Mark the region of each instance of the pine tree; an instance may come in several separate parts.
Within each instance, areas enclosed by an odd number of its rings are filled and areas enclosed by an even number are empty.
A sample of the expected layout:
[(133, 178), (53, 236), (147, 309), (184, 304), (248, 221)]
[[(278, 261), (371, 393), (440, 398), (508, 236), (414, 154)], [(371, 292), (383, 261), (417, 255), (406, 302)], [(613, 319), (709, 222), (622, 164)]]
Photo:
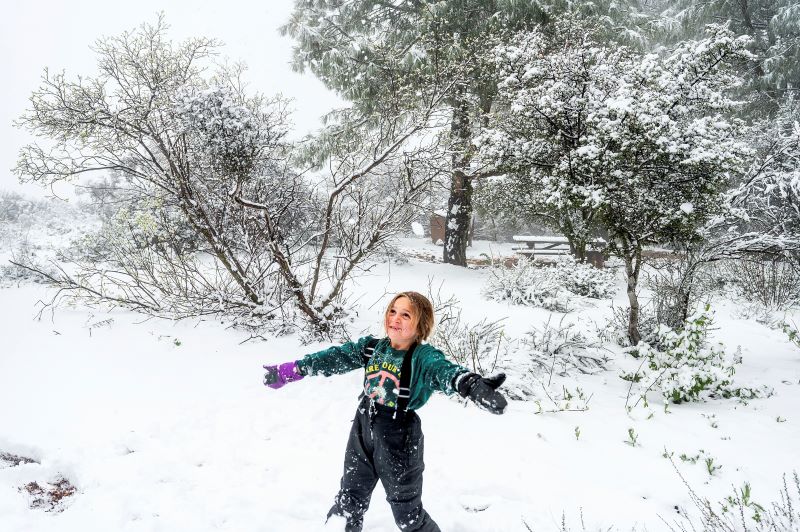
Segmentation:
[(723, 23), (738, 36), (748, 36), (752, 39), (749, 49), (754, 55), (753, 59), (740, 66), (742, 74), (749, 82), (742, 89), (755, 98), (754, 104), (748, 111), (758, 114), (765, 112), (771, 115), (776, 112), (785, 93), (800, 88), (800, 4), (795, 0), (749, 0), (745, 1), (723, 0), (680, 0), (676, 2), (657, 2), (652, 8), (659, 13), (654, 19), (655, 38), (668, 45), (687, 39), (700, 37), (706, 25)]
[(329, 87), (351, 102), (364, 117), (374, 113), (396, 113), (423, 104), (431, 86), (448, 83), (448, 96), (443, 102), (443, 110), (451, 115), (446, 131), (450, 168), (450, 177), (444, 252), (444, 262), (466, 265), (466, 249), (472, 216), (473, 181), (492, 173), (479, 166), (473, 156), (472, 140), (483, 125), (484, 117), (490, 110), (496, 93), (497, 77), (492, 64), (483, 60), (485, 50), (515, 32), (547, 23), (568, 10), (583, 9), (585, 16), (603, 19), (612, 25), (627, 12), (627, 2), (574, 3), (521, 0), (458, 0), (389, 2), (382, 0), (331, 1), (327, 0), (297, 0), (293, 16), (283, 29), (296, 40), (294, 64), (298, 70), (309, 69)]

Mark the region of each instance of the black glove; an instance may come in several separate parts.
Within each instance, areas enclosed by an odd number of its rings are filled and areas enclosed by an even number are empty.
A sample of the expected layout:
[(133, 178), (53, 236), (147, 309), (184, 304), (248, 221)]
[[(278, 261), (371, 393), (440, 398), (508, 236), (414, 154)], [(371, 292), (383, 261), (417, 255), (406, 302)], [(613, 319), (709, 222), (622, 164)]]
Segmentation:
[(479, 406), (494, 414), (503, 414), (508, 402), (496, 389), (505, 381), (506, 377), (505, 373), (500, 373), (494, 376), (488, 378), (484, 378), (475, 373), (457, 376), (456, 381), (457, 392), (463, 397), (468, 397)]

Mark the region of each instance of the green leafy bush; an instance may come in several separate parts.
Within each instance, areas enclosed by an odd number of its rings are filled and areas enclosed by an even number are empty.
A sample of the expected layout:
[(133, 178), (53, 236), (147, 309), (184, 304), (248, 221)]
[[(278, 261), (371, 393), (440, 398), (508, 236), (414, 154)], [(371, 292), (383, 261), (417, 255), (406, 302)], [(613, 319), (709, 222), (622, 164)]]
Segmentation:
[(663, 325), (657, 330), (659, 348), (655, 348), (643, 342), (636, 346), (636, 352), (643, 360), (642, 365), (636, 373), (623, 375), (625, 379), (633, 381), (641, 388), (643, 398), (650, 390), (659, 389), (664, 398), (674, 403), (689, 401), (698, 401), (711, 396), (730, 396), (735, 395), (732, 385), (735, 366), (742, 362), (739, 350), (732, 354), (727, 352), (721, 343), (712, 344), (708, 340), (709, 331), (713, 323), (713, 317), (707, 304), (704, 309), (694, 314), (687, 319), (682, 330), (676, 331)]

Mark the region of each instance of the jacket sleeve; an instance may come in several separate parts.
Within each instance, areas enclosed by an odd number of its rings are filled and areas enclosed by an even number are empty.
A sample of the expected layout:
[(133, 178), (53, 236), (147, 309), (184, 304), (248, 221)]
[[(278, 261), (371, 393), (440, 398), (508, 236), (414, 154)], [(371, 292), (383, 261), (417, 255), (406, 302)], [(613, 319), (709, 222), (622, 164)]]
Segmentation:
[(467, 368), (449, 361), (441, 351), (427, 344), (424, 347), (423, 356), (419, 357), (419, 366), (417, 369), (420, 381), (422, 385), (449, 395), (455, 392), (454, 383), (455, 377), (463, 373), (470, 372)]
[(297, 361), (300, 371), (305, 375), (317, 375), (321, 374), (327, 377), (336, 374), (342, 374), (363, 367), (362, 354), (367, 343), (372, 337), (368, 336), (360, 339), (356, 342), (348, 342), (339, 346), (333, 346), (325, 350), (309, 354)]

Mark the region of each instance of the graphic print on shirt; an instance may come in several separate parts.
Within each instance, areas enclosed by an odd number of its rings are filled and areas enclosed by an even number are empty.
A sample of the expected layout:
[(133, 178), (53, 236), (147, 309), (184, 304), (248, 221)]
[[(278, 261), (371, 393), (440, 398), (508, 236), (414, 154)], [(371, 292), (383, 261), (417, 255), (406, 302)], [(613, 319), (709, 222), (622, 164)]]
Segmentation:
[(391, 407), (395, 407), (398, 396), (398, 392), (400, 385), (400, 379), (401, 369), (398, 364), (390, 360), (376, 359), (375, 356), (366, 369), (366, 374), (364, 392), (366, 396), (374, 400), (379, 404)]

